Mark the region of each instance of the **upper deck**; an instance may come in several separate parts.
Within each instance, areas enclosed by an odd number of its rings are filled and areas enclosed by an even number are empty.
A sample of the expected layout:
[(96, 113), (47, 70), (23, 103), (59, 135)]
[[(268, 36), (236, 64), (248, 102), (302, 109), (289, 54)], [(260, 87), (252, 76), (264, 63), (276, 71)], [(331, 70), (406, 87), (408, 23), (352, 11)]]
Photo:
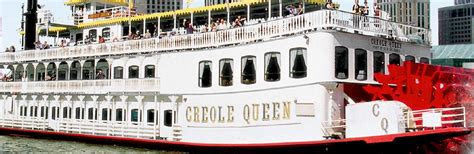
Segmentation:
[(389, 21), (372, 17), (355, 15), (347, 12), (332, 10), (322, 10), (311, 12), (301, 15), (283, 18), (270, 19), (266, 22), (251, 24), (242, 27), (213, 32), (197, 33), (185, 35), (177, 35), (160, 38), (155, 38), (147, 39), (84, 45), (68, 47), (55, 48), (43, 50), (35, 50), (21, 51), (13, 53), (0, 53), (0, 64), (7, 64), (28, 62), (35, 61), (44, 61), (62, 59), (72, 59), (84, 57), (93, 57), (108, 56), (149, 52), (159, 52), (189, 50), (250, 43), (257, 41), (264, 41), (283, 37), (303, 32), (327, 29), (334, 29), (340, 31), (374, 37), (385, 38), (391, 39), (403, 42), (412, 42), (427, 46), (431, 45), (431, 34), (430, 30)]

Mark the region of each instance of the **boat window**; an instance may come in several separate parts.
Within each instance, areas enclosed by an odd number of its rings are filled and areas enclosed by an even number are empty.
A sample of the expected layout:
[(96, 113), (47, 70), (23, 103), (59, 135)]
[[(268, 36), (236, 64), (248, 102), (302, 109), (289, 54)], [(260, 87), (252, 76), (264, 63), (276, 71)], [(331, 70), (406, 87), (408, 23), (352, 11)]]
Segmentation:
[(63, 118), (69, 118), (70, 120), (71, 117), (71, 113), (72, 115), (71, 110), (71, 108), (67, 107), (64, 107), (63, 110)]
[(373, 54), (374, 71), (374, 75), (376, 73), (385, 73), (385, 54), (382, 52), (378, 51), (374, 51)]
[(23, 116), (23, 112), (24, 114), (23, 110), (23, 106), (21, 106), (20, 109), (20, 116)]
[(401, 62), (400, 55), (392, 53), (392, 54), (389, 55), (389, 64), (392, 65), (400, 65)]
[(89, 37), (91, 40), (91, 42), (96, 42), (97, 40), (96, 41), (97, 35), (97, 30), (93, 29), (94, 30), (90, 30), (89, 33)]
[(220, 83), (218, 83), (222, 86), (232, 86), (233, 82), (233, 60), (231, 59), (223, 59), (219, 61), (220, 65), (220, 70), (219, 68), (220, 76)]
[(427, 64), (429, 64), (429, 60), (430, 62), (429, 58), (423, 57), (420, 58), (420, 63)]
[(125, 121), (124, 117), (123, 116), (124, 109), (116, 109), (116, 121)]
[[(43, 106), (40, 108), (41, 113), (40, 111), (40, 117), (42, 117), (48, 119), (48, 109), (50, 108)], [(36, 111), (35, 112), (35, 117), (37, 117)], [(35, 111), (36, 109), (37, 111), (37, 107), (35, 107)], [(53, 111), (54, 113), (54, 110)]]
[(131, 66), (129, 68), (129, 76), (128, 78), (130, 79), (135, 78), (139, 78), (139, 67), (135, 65)]
[(145, 78), (154, 78), (155, 76), (155, 66), (153, 65), (148, 65), (146, 66), (145, 67)]
[(57, 118), (58, 108), (56, 107), (52, 107), (52, 114), (51, 118), (54, 120)]
[(20, 116), (25, 116), (24, 113), (25, 113), (24, 108), (24, 106), (21, 106), (20, 109)]
[(415, 57), (410, 55), (406, 55), (408, 56), (405, 56), (405, 61), (410, 61), (414, 63), (416, 62)]
[(102, 31), (102, 37), (106, 38), (110, 38), (110, 28), (104, 28)]
[(97, 108), (89, 108), (88, 111), (88, 119), (91, 120), (97, 120)]
[(148, 110), (147, 111), (147, 122), (150, 123), (154, 123), (154, 122), (155, 118), (154, 120), (155, 114), (155, 110), (151, 109), (150, 109)]
[(34, 109), (35, 109), (34, 106), (31, 106), (30, 109), (30, 117), (33, 117), (36, 112)]
[(66, 75), (68, 71), (68, 66), (66, 62), (63, 62), (59, 64), (58, 69), (58, 80), (66, 80), (66, 76), (68, 75)]
[(290, 77), (293, 78), (303, 78), (307, 76), (307, 68), (306, 64), (307, 54), (307, 49), (305, 48), (295, 48), (290, 50)]
[(270, 52), (272, 53), (266, 53), (265, 56), (265, 81), (271, 81), (269, 82), (275, 81), (279, 81), (280, 79), (280, 66), (281, 60), (280, 53), (274, 52)]
[(24, 75), (23, 72), (24, 74), (24, 69), (22, 65), (18, 65), (16, 70), (15, 73), (14, 77), (14, 81), (22, 81), (23, 75)]
[(80, 62), (76, 61), (75, 61), (71, 64), (69, 80), (78, 80), (80, 77), (81, 67)]
[(256, 83), (256, 72), (255, 68), (256, 58), (255, 56), (246, 56), (242, 57), (241, 67), (242, 69), (241, 82), (244, 84), (252, 84)]
[(199, 87), (211, 87), (212, 85), (212, 62), (210, 61), (202, 61), (200, 62), (199, 63)]
[(84, 108), (77, 107), (75, 110), (75, 119), (84, 119)]
[(335, 49), (335, 75), (337, 79), (347, 79), (348, 77), (348, 48), (341, 46), (337, 46)]
[(114, 79), (123, 79), (123, 67), (119, 66), (115, 67), (114, 68)]
[(165, 110), (164, 113), (164, 119), (163, 123), (164, 121), (164, 126), (171, 127), (172, 125), (172, 110)]
[(137, 109), (132, 109), (131, 112), (131, 120), (132, 122), (136, 122), (140, 121), (140, 122), (142, 121), (141, 118), (142, 120), (141, 116), (142, 118), (141, 113), (142, 112)]
[(355, 72), (356, 80), (361, 80), (359, 81), (366, 80), (367, 80), (367, 51), (362, 49), (356, 49), (355, 52)]
[(112, 109), (104, 108), (102, 110), (102, 120), (105, 121), (110, 120), (111, 116)]
[[(39, 63), (36, 68), (36, 72), (37, 76), (36, 81), (44, 81), (45, 71), (45, 67), (43, 63)], [(13, 72), (13, 69), (9, 69), (12, 70)]]

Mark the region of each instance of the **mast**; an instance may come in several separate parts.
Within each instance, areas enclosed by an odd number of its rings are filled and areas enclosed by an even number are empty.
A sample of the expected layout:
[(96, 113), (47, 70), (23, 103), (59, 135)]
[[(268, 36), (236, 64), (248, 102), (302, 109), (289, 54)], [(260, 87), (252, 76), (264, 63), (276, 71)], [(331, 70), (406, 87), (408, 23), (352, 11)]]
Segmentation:
[(37, 15), (37, 10), (38, 0), (28, 0), (27, 7), (27, 11), (24, 15), (26, 16), (25, 29), (25, 37), (24, 35), (25, 40), (24, 45), (25, 43), (25, 50), (28, 50), (35, 49), (36, 35), (36, 31)]

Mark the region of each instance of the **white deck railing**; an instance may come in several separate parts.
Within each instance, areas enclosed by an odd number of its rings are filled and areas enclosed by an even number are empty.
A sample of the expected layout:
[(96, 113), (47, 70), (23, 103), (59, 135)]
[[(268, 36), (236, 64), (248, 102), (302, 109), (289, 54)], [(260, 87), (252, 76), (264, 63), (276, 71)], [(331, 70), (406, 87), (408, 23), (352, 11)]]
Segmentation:
[(0, 118), (0, 127), (20, 128), (24, 129), (39, 130), (49, 130), (58, 132), (62, 132), (84, 134), (89, 134), (105, 136), (116, 136), (136, 138), (157, 139), (158, 136), (160, 136), (159, 131), (159, 126), (154, 123), (136, 122), (116, 122), (96, 120), (88, 120), (66, 119), (59, 119), (53, 120), (40, 117), (19, 117), (8, 116)]
[[(400, 119), (399, 118), (400, 122), (405, 122), (407, 131), (422, 131), (426, 129), (448, 128), (452, 128), (465, 127), (463, 128), (471, 127), (467, 124), (466, 115), (466, 107), (458, 107), (456, 108), (442, 108), (419, 110), (413, 111), (409, 111), (404, 113), (404, 119)], [(321, 123), (323, 127), (322, 130), (325, 136), (330, 136), (344, 134), (339, 132), (344, 132), (346, 127), (347, 127), (345, 119), (337, 119), (339, 120), (327, 121)], [(423, 113), (441, 113), (441, 127), (429, 127), (423, 126)], [(432, 119), (427, 119), (430, 120)]]
[(393, 37), (393, 38), (404, 41), (409, 41), (412, 36), (418, 36), (422, 38), (421, 43), (429, 45), (431, 36), (430, 30), (411, 26), (392, 22), (372, 17), (355, 15), (347, 12), (326, 10), (321, 10), (297, 16), (282, 18), (257, 24), (215, 32), (199, 33), (188, 35), (181, 35), (169, 37), (116, 42), (59, 48), (43, 50), (36, 50), (22, 51), (14, 53), (0, 53), (0, 63), (10, 63), (26, 61), (31, 61), (77, 57), (109, 55), (144, 52), (151, 51), (164, 51), (206, 48), (232, 44), (246, 43), (258, 40), (266, 40), (280, 36), (293, 34), (310, 30), (326, 28), (334, 28), (349, 32), (353, 32), (358, 31), (364, 35), (373, 36)]
[(149, 79), (119, 79), (97, 80), (85, 80), (63, 81), (48, 81), (26, 82), (2, 82), (0, 85), (0, 92), (12, 92), (33, 93), (37, 92), (46, 93), (97, 93), (120, 92), (155, 92), (159, 91), (159, 78), (151, 78)]

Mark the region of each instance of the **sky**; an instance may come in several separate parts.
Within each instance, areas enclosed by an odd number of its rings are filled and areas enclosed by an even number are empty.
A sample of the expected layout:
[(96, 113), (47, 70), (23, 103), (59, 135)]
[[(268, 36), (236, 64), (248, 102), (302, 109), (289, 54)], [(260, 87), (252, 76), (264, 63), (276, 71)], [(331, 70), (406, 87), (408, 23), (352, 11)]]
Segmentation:
[[(20, 47), (21, 35), (20, 37), (19, 32), (21, 17), (21, 9), (22, 3), (26, 4), (27, 0), (0, 0), (0, 20), (2, 20), (0, 23), (0, 52), (2, 52), (8, 47), (14, 45), (18, 50)], [(59, 23), (71, 23), (72, 21), (70, 15), (70, 8), (64, 5), (65, 0), (38, 0), (40, 5), (45, 5), (45, 8), (51, 10), (54, 16), (54, 22)], [(431, 8), (430, 12), (431, 18), (430, 20), (431, 24), (433, 40), (433, 45), (438, 45), (438, 11), (437, 13), (438, 8), (448, 6), (454, 5), (454, 0), (431, 0)], [(341, 9), (347, 11), (351, 10), (353, 4), (353, 0), (333, 0), (341, 5)], [(191, 3), (190, 7), (198, 7), (204, 5), (204, 0), (195, 0)], [(373, 0), (368, 0), (369, 4), (373, 4)]]

